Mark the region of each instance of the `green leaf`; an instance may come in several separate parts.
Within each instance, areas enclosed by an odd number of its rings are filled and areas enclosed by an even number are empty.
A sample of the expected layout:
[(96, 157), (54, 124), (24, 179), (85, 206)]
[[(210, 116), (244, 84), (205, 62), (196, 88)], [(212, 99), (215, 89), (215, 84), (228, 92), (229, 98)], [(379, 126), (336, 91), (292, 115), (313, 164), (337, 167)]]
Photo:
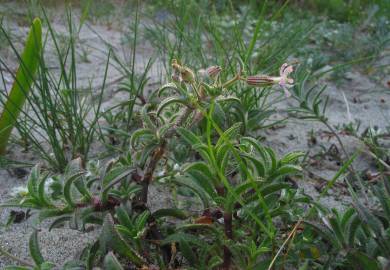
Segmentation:
[(203, 188), (199, 186), (199, 184), (195, 182), (196, 181), (189, 177), (178, 177), (174, 179), (171, 181), (179, 185), (181, 185), (192, 190), (195, 194), (199, 196), (199, 197), (202, 202), (205, 209), (209, 207), (209, 198), (207, 194)]
[(355, 214), (352, 218), (348, 228), (347, 230), (348, 244), (350, 246), (354, 246), (355, 240), (356, 239), (355, 237), (357, 232), (360, 227), (361, 222), (358, 216), (358, 215)]
[(92, 270), (94, 265), (94, 262), (97, 257), (97, 254), (99, 250), (99, 241), (95, 241), (88, 249), (88, 253), (86, 261), (87, 265), (87, 270)]
[(155, 211), (152, 215), (155, 219), (158, 219), (164, 217), (173, 217), (184, 220), (185, 218), (186, 220), (189, 216), (189, 213), (186, 211), (180, 209), (172, 208), (167, 208), (163, 209), (160, 209)]
[(329, 223), (331, 226), (333, 232), (336, 237), (337, 241), (339, 242), (340, 246), (344, 247), (345, 243), (345, 241), (344, 234), (342, 230), (339, 222), (336, 217), (329, 217), (328, 219)]
[(100, 246), (103, 253), (105, 253), (110, 250), (112, 250), (124, 257), (128, 258), (134, 264), (139, 267), (145, 264), (143, 258), (134, 251), (132, 247), (128, 245), (119, 233), (115, 227), (113, 217), (109, 214), (107, 214), (104, 220), (102, 231), (100, 238)]
[(182, 238), (179, 242), (179, 248), (181, 252), (191, 266), (193, 266), (197, 264), (197, 261), (196, 256), (193, 251), (190, 244), (186, 241), (183, 239)]
[(33, 78), (39, 66), (40, 55), (42, 46), (42, 28), (40, 18), (35, 18), (30, 29), (23, 53), (21, 55), (21, 61), (11, 91), (5, 104), (3, 112), (0, 117), (0, 155), (4, 155), (10, 135), (24, 104), (33, 82)]
[(105, 202), (108, 198), (108, 194), (111, 188), (120, 181), (134, 171), (134, 169), (130, 167), (121, 167), (117, 168), (111, 169), (107, 176), (106, 175), (103, 179), (103, 183), (102, 200)]
[(45, 261), (40, 251), (39, 243), (38, 238), (38, 232), (39, 231), (35, 230), (34, 231), (31, 235), (29, 241), (29, 248), (30, 254), (36, 265), (41, 265)]
[(373, 258), (370, 257), (366, 254), (362, 252), (358, 251), (352, 251), (347, 255), (347, 259), (351, 265), (353, 265), (355, 270), (356, 269), (373, 270), (378, 270), (382, 269), (378, 261)]
[(209, 167), (205, 162), (200, 161), (198, 162), (187, 163), (182, 166), (182, 171), (187, 173), (196, 172), (201, 174), (205, 177), (211, 182), (212, 182), (216, 181), (214, 179), (215, 177), (211, 171)]
[(178, 127), (176, 131), (188, 144), (193, 145), (202, 144), (202, 142), (199, 137), (187, 129), (180, 127)]
[(287, 189), (292, 187), (289, 184), (285, 183), (275, 183), (273, 184), (269, 184), (265, 186), (263, 186), (260, 190), (261, 193), (263, 197), (265, 197), (269, 195), (279, 191), (283, 189)]
[(259, 143), (256, 139), (249, 137), (242, 137), (241, 140), (242, 143), (247, 143), (253, 147), (260, 156), (266, 169), (267, 172), (270, 168), (271, 170), (271, 159), (266, 148)]
[(218, 148), (223, 145), (226, 141), (226, 140), (230, 140), (232, 139), (239, 134), (242, 123), (238, 122), (240, 123), (236, 123), (225, 131), (221, 135), (217, 142), (216, 147), (217, 148)]
[(188, 100), (184, 98), (178, 97), (169, 97), (165, 99), (160, 103), (160, 104), (157, 109), (156, 114), (159, 115), (165, 107), (175, 104), (181, 104), (187, 106)]
[(177, 94), (181, 95), (185, 95), (187, 93), (181, 89), (174, 83), (168, 83), (164, 85), (158, 90), (158, 96), (161, 97), (161, 96), (164, 92), (168, 90), (172, 90)]
[(45, 193), (45, 184), (48, 179), (48, 175), (44, 175), (41, 179), (38, 185), (38, 193), (37, 191), (38, 198), (41, 204), (47, 207), (49, 207), (53, 206), (49, 201)]
[[(55, 268), (57, 266), (53, 263), (49, 262), (44, 262), (44, 263), (40, 265), (39, 270), (50, 270)], [(63, 270), (70, 270), (68, 269), (76, 270), (80, 270), (80, 268), (66, 268), (64, 265)]]
[(289, 164), (297, 161), (297, 159), (305, 155), (305, 153), (301, 152), (292, 152), (287, 154), (279, 161), (281, 165)]
[(49, 218), (61, 216), (65, 214), (68, 214), (72, 212), (71, 209), (46, 209), (40, 211), (38, 217), (38, 221), (41, 222), (46, 219)]
[(321, 236), (332, 243), (332, 247), (339, 249), (341, 249), (340, 243), (339, 243), (330, 230), (326, 227), (317, 223), (308, 221), (304, 221), (304, 223), (312, 228)]
[(37, 165), (32, 168), (28, 181), (27, 186), (27, 187), (29, 195), (33, 197), (34, 198), (38, 199), (37, 196), (38, 188), (37, 188), (40, 175), (39, 170), (39, 166)]
[(133, 229), (133, 225), (131, 220), (124, 206), (122, 204), (121, 206), (116, 208), (116, 216), (119, 221), (119, 223), (129, 229)]
[(225, 102), (236, 102), (240, 104), (241, 104), (241, 100), (238, 98), (234, 96), (221, 96), (217, 98), (216, 101), (220, 103)]
[(382, 234), (383, 230), (383, 226), (379, 219), (372, 214), (366, 207), (359, 202), (355, 201), (352, 203), (360, 218), (363, 224), (367, 226), (375, 235), (377, 237), (378, 237)]
[(141, 111), (141, 115), (144, 127), (147, 129), (154, 130), (156, 129), (156, 126), (151, 119), (148, 113), (148, 108), (149, 108), (151, 104), (146, 104), (142, 107)]
[(71, 206), (73, 209), (76, 205), (73, 201), (72, 197), (71, 192), (72, 183), (84, 174), (84, 172), (78, 172), (68, 178), (65, 183), (64, 188), (64, 197), (69, 206)]
[(73, 260), (71, 261), (67, 261), (62, 268), (62, 270), (84, 270), (86, 269), (85, 264), (84, 262), (77, 260)]
[(152, 130), (144, 128), (145, 129), (139, 129), (135, 131), (132, 135), (130, 139), (130, 144), (133, 149), (135, 149), (138, 144), (140, 138), (144, 137), (142, 136), (147, 136), (148, 138), (149, 139), (155, 137), (155, 133)]
[(265, 177), (266, 171), (266, 169), (264, 165), (260, 160), (253, 156), (246, 153), (241, 153), (241, 155), (242, 157), (251, 161), (255, 167), (256, 171), (258, 176), (263, 177)]
[(283, 165), (283, 166), (278, 168), (274, 171), (272, 173), (269, 177), (269, 180), (275, 180), (278, 178), (283, 177), (287, 175), (295, 174), (301, 171), (301, 167), (294, 165)]
[(110, 252), (105, 256), (104, 261), (104, 269), (109, 270), (122, 270), (124, 269), (119, 262), (115, 256), (112, 252)]
[(52, 222), (49, 228), (49, 232), (50, 231), (55, 228), (61, 227), (63, 224), (71, 219), (71, 216), (67, 215), (68, 216), (63, 216), (56, 219)]
[(178, 243), (181, 241), (185, 241), (197, 246), (200, 247), (204, 246), (207, 243), (199, 237), (196, 236), (192, 234), (189, 234), (181, 232), (176, 232), (166, 237), (161, 243), (161, 245), (166, 245), (172, 243)]

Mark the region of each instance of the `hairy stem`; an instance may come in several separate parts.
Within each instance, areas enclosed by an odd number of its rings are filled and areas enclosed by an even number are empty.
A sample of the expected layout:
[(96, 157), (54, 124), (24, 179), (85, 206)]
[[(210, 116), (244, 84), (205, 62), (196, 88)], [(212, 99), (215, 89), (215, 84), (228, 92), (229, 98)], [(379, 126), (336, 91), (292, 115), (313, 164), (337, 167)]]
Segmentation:
[(148, 189), (149, 185), (152, 181), (154, 172), (160, 160), (163, 156), (165, 152), (166, 148), (166, 140), (170, 138), (175, 134), (178, 127), (182, 125), (188, 118), (191, 114), (193, 110), (192, 108), (186, 107), (180, 114), (175, 123), (166, 133), (159, 146), (154, 150), (147, 166), (145, 169), (145, 173), (143, 178), (141, 181), (141, 188), (142, 186), (141, 195), (137, 199), (136, 205), (141, 206), (146, 205), (148, 197)]
[[(224, 214), (224, 227), (225, 235), (228, 239), (232, 240), (233, 238), (232, 217), (232, 213), (230, 211), (226, 211)], [(227, 270), (230, 269), (231, 263), (232, 254), (227, 245), (224, 245), (224, 253), (223, 266), (222, 268)]]

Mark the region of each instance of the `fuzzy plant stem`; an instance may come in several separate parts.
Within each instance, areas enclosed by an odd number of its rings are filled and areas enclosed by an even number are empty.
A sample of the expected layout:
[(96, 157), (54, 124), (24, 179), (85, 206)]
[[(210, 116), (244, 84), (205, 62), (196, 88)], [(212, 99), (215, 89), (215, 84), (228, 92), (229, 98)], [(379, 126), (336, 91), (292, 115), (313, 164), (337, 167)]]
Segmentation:
[[(231, 210), (226, 210), (225, 208), (223, 216), (224, 222), (224, 232), (227, 239), (232, 240), (233, 240), (233, 223), (232, 225), (233, 219), (233, 215)], [(231, 266), (231, 262), (232, 254), (227, 245), (224, 245), (223, 250), (223, 255), (224, 253), (222, 267), (221, 269), (225, 270), (229, 270)], [(225, 197), (226, 193), (226, 190), (224, 186), (216, 186), (215, 188), (219, 196), (224, 197)]]
[[(234, 239), (233, 238), (233, 230), (232, 221), (233, 217), (231, 212), (229, 211), (225, 211), (224, 216), (224, 226), (225, 236), (230, 240)], [(226, 270), (230, 269), (231, 263), (232, 254), (227, 245), (224, 245), (224, 252), (223, 265), (223, 269), (227, 269)]]
[(148, 198), (148, 187), (152, 181), (154, 172), (160, 160), (163, 156), (165, 152), (166, 148), (166, 143), (167, 139), (171, 138), (176, 132), (177, 128), (181, 126), (188, 118), (191, 114), (194, 109), (187, 106), (180, 114), (175, 123), (166, 133), (159, 146), (155, 149), (147, 166), (145, 170), (144, 176), (140, 183), (142, 188), (141, 193), (136, 202), (137, 206), (145, 206), (147, 202)]
[[(184, 123), (188, 118), (191, 114), (194, 109), (187, 107), (181, 112), (174, 125), (166, 132), (164, 137), (162, 141), (159, 146), (155, 149), (147, 166), (145, 170), (144, 176), (140, 182), (141, 188), (140, 195), (135, 198), (134, 206), (139, 209), (143, 210), (147, 208), (146, 206), (148, 198), (148, 190), (149, 186), (153, 179), (153, 175), (156, 168), (160, 160), (163, 156), (166, 150), (166, 143), (167, 139), (171, 138), (176, 133), (176, 129)], [(161, 232), (158, 227), (156, 222), (153, 218), (149, 221), (150, 227), (149, 227), (152, 237), (159, 240), (163, 239)], [(163, 258), (165, 262), (169, 262), (172, 254), (171, 250), (169, 246), (166, 245), (161, 247)]]

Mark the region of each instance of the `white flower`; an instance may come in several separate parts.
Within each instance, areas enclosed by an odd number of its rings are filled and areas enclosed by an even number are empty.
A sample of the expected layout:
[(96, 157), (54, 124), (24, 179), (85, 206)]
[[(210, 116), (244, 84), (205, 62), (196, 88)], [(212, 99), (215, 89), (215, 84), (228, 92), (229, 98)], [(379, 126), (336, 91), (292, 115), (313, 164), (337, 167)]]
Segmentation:
[(161, 177), (165, 175), (165, 173), (162, 169), (160, 172), (159, 170), (156, 174), (157, 177)]
[(180, 169), (180, 165), (176, 163), (175, 163), (173, 167), (173, 170), (178, 171)]
[(11, 196), (16, 197), (16, 196), (20, 196), (24, 197), (24, 196), (28, 195), (28, 190), (26, 186), (17, 186), (19, 187), (14, 187), (11, 191)]
[(49, 177), (46, 181), (44, 187), (45, 193), (49, 193), (50, 189), (49, 191), (51, 184), (52, 186), (52, 182), (53, 184), (55, 180), (51, 177)]

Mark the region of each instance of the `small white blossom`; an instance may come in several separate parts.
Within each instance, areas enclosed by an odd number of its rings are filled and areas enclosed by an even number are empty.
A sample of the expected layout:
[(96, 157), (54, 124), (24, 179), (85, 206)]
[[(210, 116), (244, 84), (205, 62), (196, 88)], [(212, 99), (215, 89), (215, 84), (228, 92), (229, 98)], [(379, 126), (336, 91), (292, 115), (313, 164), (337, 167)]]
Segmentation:
[(156, 173), (156, 175), (157, 177), (161, 177), (165, 175), (165, 172), (162, 170)]
[(14, 187), (11, 191), (10, 195), (14, 197), (17, 196), (21, 196), (23, 197), (27, 195), (28, 194), (28, 190), (26, 186), (17, 186), (19, 187)]
[(50, 189), (50, 187), (55, 180), (51, 177), (49, 177), (46, 181), (44, 187), (45, 193), (49, 193)]
[(175, 163), (173, 167), (173, 171), (174, 170), (176, 171), (180, 169), (180, 165), (176, 163)]

